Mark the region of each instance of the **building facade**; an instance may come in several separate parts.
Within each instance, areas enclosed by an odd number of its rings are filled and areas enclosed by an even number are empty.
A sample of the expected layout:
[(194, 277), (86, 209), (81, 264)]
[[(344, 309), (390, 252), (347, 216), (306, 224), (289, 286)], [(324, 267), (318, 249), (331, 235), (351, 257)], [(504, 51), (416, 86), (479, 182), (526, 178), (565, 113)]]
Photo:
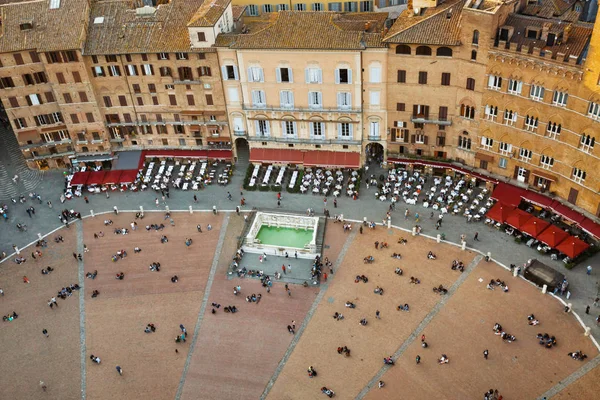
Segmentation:
[(382, 8), (406, 4), (406, 0), (372, 0), (350, 1), (328, 0), (317, 1), (311, 0), (304, 1), (292, 0), (287, 1), (259, 0), (235, 0), (233, 4), (245, 7), (245, 14), (249, 17), (256, 17), (281, 11), (322, 11), (345, 12), (368, 12), (377, 11), (378, 8)]
[[(351, 15), (324, 13), (280, 12), (269, 18), (248, 25), (248, 33), (222, 35), (216, 40), (230, 122), (236, 137), (243, 137), (249, 141), (252, 161), (254, 149), (293, 149), (299, 152), (326, 150), (356, 154), (356, 164), (364, 155), (366, 145), (377, 142), (382, 152), (385, 144), (386, 120), (386, 95), (385, 74), (387, 50), (381, 42), (381, 35), (387, 14), (375, 13), (357, 13)], [(319, 35), (306, 35), (306, 32), (319, 32)], [(288, 28), (293, 21), (294, 29)]]

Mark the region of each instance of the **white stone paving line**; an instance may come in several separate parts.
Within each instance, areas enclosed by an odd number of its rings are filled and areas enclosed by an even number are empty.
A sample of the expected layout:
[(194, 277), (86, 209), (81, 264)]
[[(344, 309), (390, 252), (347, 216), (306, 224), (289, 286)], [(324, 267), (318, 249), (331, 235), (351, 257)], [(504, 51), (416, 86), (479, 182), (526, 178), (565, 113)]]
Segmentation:
[[(81, 366), (81, 396), (82, 400), (86, 400), (86, 362), (87, 358), (86, 339), (85, 312), (84, 279), (85, 281), (84, 261), (78, 261), (78, 283), (80, 287), (79, 294), (80, 319), (79, 323), (80, 327), (80, 344)], [(83, 244), (84, 246), (83, 237), (83, 221), (79, 221), (74, 225), (76, 226), (77, 246), (77, 253), (84, 255)]]

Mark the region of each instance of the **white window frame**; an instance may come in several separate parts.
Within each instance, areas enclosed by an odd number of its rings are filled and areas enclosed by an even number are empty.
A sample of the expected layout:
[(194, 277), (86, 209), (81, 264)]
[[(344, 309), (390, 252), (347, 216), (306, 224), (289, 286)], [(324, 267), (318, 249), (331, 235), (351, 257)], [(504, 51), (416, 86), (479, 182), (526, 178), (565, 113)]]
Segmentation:
[(371, 107), (378, 108), (380, 105), (380, 91), (370, 91), (369, 94), (369, 101)]
[(98, 77), (102, 77), (106, 76), (104, 70), (105, 69), (101, 66), (94, 66), (95, 75)]
[(460, 135), (458, 139), (458, 147), (461, 149), (466, 150), (470, 150), (471, 148), (471, 142), (470, 138), (464, 135)]
[(492, 90), (501, 90), (502, 81), (502, 77), (494, 75), (490, 75), (488, 79), (488, 88)]
[(381, 83), (382, 81), (382, 71), (381, 66), (377, 65), (376, 65), (369, 67), (369, 75), (370, 83)]
[(248, 82), (264, 82), (264, 78), (263, 69), (259, 66), (252, 66), (248, 68)]
[[(221, 66), (222, 70), (222, 79), (225, 80), (239, 80), (239, 74), (238, 69), (236, 65), (228, 64)], [(233, 69), (234, 77), (235, 78), (231, 79), (228, 77), (228, 73), (227, 68), (229, 68), (230, 67)]]
[(263, 90), (253, 90), (251, 91), (252, 101), (252, 106), (255, 108), (265, 108), (266, 106), (266, 98), (265, 91)]
[(337, 105), (339, 109), (343, 110), (347, 110), (352, 108), (352, 99), (351, 92), (338, 92), (337, 95)]
[(580, 146), (579, 148), (583, 151), (587, 153), (591, 153), (595, 145), (595, 139), (593, 136), (589, 135), (582, 134), (580, 141)]
[(548, 137), (557, 141), (559, 137), (561, 132), (561, 124), (552, 123), (552, 121), (548, 121), (546, 131)]
[(270, 135), (270, 124), (268, 120), (262, 119), (259, 119), (255, 120), (255, 132), (256, 136), (261, 137), (269, 137)]
[(536, 132), (538, 128), (538, 124), (539, 122), (538, 118), (530, 115), (527, 115), (525, 119), (525, 128), (527, 131)]
[(540, 166), (544, 169), (549, 170), (553, 168), (554, 162), (554, 158), (546, 155), (541, 155), (540, 158)]
[(60, 112), (54, 112), (50, 114), (52, 118), (53, 123), (62, 123), (63, 121), (62, 116)]
[(270, 13), (274, 12), (274, 9), (272, 4), (264, 4), (263, 7), (263, 13)]
[(508, 160), (506, 158), (502, 157), (500, 157), (499, 160), (498, 167), (501, 168), (505, 169), (507, 168)]
[(282, 121), (282, 136), (285, 137), (297, 137), (297, 132), (296, 121), (290, 120), (286, 120)]
[(108, 66), (109, 75), (112, 76), (120, 76), (120, 69), (115, 65), (108, 65), (107, 68)]
[(322, 72), (321, 68), (315, 67), (309, 67), (305, 69), (305, 77), (306, 83), (311, 84), (319, 84), (323, 83), (322, 78)]
[(188, 60), (189, 58), (188, 54), (183, 52), (177, 52), (176, 55), (176, 60)]
[(517, 180), (521, 182), (525, 182), (525, 179), (528, 173), (528, 172), (525, 168), (519, 167), (518, 166), (517, 175)]
[(30, 101), (32, 106), (38, 105), (42, 104), (41, 99), (41, 97), (37, 94), (29, 94), (28, 97)]
[(532, 84), (530, 90), (530, 98), (535, 101), (543, 101), (545, 90), (543, 86)]
[(595, 120), (599, 120), (600, 118), (600, 103), (590, 101), (589, 104), (588, 110), (588, 114), (587, 115), (591, 118)]
[(306, 4), (302, 3), (298, 3), (294, 4), (294, 11), (306, 11)]
[(45, 143), (51, 143), (55, 142), (55, 141), (51, 132), (43, 132), (41, 133), (44, 138)]
[(248, 5), (247, 8), (246, 12), (248, 16), (258, 16), (259, 14), (259, 10), (257, 5)]
[(154, 75), (153, 74), (152, 68), (151, 64), (142, 64), (143, 75), (148, 76)]
[(574, 167), (572, 173), (572, 180), (579, 184), (581, 184), (585, 181), (586, 177), (586, 172), (578, 168)]
[(415, 136), (415, 143), (418, 144), (425, 144), (425, 136), (422, 130), (417, 130)]
[(520, 148), (519, 154), (519, 158), (521, 161), (529, 163), (531, 161), (533, 153), (532, 150), (531, 150), (524, 148)]
[(323, 3), (320, 3), (316, 2), (318, 3), (312, 3), (311, 9), (313, 10), (311, 11), (323, 11), (325, 10), (324, 5)]
[(283, 3), (281, 4), (277, 4), (277, 12), (282, 11), (288, 11), (289, 9), (289, 5), (287, 4)]
[(308, 102), (309, 108), (314, 109), (321, 109), (323, 106), (322, 96), (322, 92), (318, 91), (309, 91), (308, 94)]
[(499, 150), (500, 154), (508, 156), (512, 155), (512, 144), (504, 142), (500, 142), (499, 145)]
[(566, 107), (567, 102), (568, 98), (568, 94), (567, 92), (559, 91), (554, 91), (553, 94), (553, 99), (552, 104), (558, 106), (562, 107)]
[(59, 130), (58, 133), (61, 140), (61, 141), (65, 141), (70, 139), (69, 135), (67, 130)]
[(280, 107), (282, 108), (289, 109), (293, 109), (294, 107), (294, 95), (293, 91), (289, 90), (284, 90), (280, 91)]
[(486, 105), (485, 108), (485, 113), (486, 119), (490, 120), (491, 121), (496, 121), (498, 114), (498, 108), (495, 106)]
[(238, 88), (234, 87), (228, 87), (227, 90), (228, 100), (231, 102), (238, 102), (240, 101), (239, 97), (239, 93)]
[(349, 122), (340, 122), (342, 123), (338, 123), (338, 138), (342, 140), (352, 140), (353, 138), (353, 127), (351, 123)]
[[(352, 69), (348, 68), (337, 68), (335, 71), (335, 83), (338, 84), (346, 84), (351, 85), (353, 81), (352, 80)], [(342, 83), (341, 80), (341, 71), (346, 69), (347, 73), (347, 82)]]
[(517, 112), (516, 112), (512, 110), (505, 109), (504, 112), (504, 118), (503, 123), (508, 126), (515, 126), (516, 122), (518, 118)]
[[(276, 68), (276, 78), (278, 83), (293, 83), (293, 72), (292, 68), (288, 67), (280, 67)], [(287, 70), (288, 77), (288, 81), (283, 81), (282, 76), (282, 70)]]
[(516, 80), (512, 79), (509, 79), (508, 86), (508, 93), (516, 95), (520, 95), (522, 91), (523, 82), (521, 81)]
[(494, 139), (483, 136), (481, 142), (481, 147), (486, 150), (491, 151), (494, 141)]
[(310, 122), (310, 136), (312, 139), (323, 140), (325, 137), (325, 125), (323, 122), (313, 121), (314, 122)]
[(159, 52), (159, 60), (167, 60), (169, 59), (168, 55), (169, 54), (165, 52), (161, 52), (160, 54)]
[(135, 65), (126, 65), (127, 71), (128, 69), (129, 76), (137, 76), (137, 69)]
[(15, 124), (18, 130), (19, 129), (23, 129), (27, 127), (22, 123), (25, 122), (25, 118), (15, 118)]
[(370, 121), (369, 126), (369, 136), (372, 137), (379, 137), (380, 135), (380, 125), (379, 121)]

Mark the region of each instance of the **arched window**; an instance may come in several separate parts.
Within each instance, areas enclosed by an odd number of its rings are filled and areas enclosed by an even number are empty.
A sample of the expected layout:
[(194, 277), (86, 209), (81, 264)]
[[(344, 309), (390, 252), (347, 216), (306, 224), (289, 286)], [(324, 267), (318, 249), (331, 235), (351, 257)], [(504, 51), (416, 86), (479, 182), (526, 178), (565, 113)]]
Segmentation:
[(479, 31), (477, 30), (475, 30), (473, 31), (472, 44), (477, 45), (478, 45), (479, 37)]
[(477, 58), (477, 52), (476, 50), (472, 50), (471, 53), (471, 60), (476, 60)]
[(432, 54), (432, 51), (430, 47), (426, 46), (418, 46), (416, 50), (416, 55), (429, 56), (433, 55)]
[(436, 51), (436, 56), (452, 57), (453, 52), (451, 48), (445, 47), (439, 47)]
[(400, 45), (396, 46), (396, 54), (403, 54), (410, 55), (411, 53), (411, 47), (407, 45)]
[(460, 113), (461, 116), (468, 119), (474, 119), (475, 113), (475, 107), (469, 106), (470, 105), (461, 104)]
[(595, 144), (595, 138), (588, 134), (587, 136), (584, 132), (581, 137), (580, 144), (580, 148), (584, 151), (589, 153), (594, 148)]

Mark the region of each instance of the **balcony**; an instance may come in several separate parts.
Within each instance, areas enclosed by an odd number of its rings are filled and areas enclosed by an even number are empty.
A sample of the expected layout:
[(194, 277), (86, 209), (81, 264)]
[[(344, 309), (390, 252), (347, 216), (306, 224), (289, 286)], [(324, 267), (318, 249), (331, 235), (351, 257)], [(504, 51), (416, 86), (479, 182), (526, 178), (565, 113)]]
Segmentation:
[(248, 141), (269, 142), (284, 143), (307, 144), (317, 144), (322, 145), (327, 144), (358, 145), (362, 144), (360, 140), (334, 139), (321, 139), (313, 137), (309, 138), (296, 138), (298, 137), (290, 138), (282, 137), (260, 136), (252, 136), (248, 137)]
[(53, 146), (65, 144), (71, 144), (72, 140), (70, 139), (65, 139), (61, 141), (46, 142), (42, 141), (30, 144), (22, 145), (20, 145), (20, 149), (23, 150), (29, 150), (34, 148), (43, 147)]
[(229, 124), (224, 121), (184, 121), (167, 120), (159, 122), (157, 121), (135, 122), (106, 122), (106, 127), (130, 127), (143, 126), (172, 125), (184, 125), (188, 126), (195, 125), (218, 126), (226, 126)]
[(317, 112), (324, 113), (343, 113), (347, 114), (352, 113), (361, 113), (363, 109), (359, 108), (342, 107), (328, 108), (304, 107), (278, 107), (266, 105), (251, 105), (243, 104), (242, 109), (246, 111), (263, 110), (269, 111), (290, 112), (309, 112), (313, 113)]
[(426, 115), (422, 114), (415, 115), (411, 115), (411, 122), (415, 123), (430, 124), (448, 126), (452, 125), (452, 121), (445, 117), (440, 117), (436, 114), (430, 114)]
[(121, 137), (113, 137), (115, 138), (111, 138), (110, 141), (112, 143), (120, 143), (125, 141), (125, 139)]
[(380, 141), (382, 140), (381, 135), (371, 135), (369, 134), (368, 136), (368, 140), (371, 141)]
[(45, 154), (41, 155), (35, 155), (31, 154), (31, 157), (24, 157), (28, 160), (40, 160), (57, 158), (61, 158), (65, 156), (68, 156), (75, 155), (75, 152), (71, 150), (65, 149), (67, 150), (61, 150), (54, 153)]
[(234, 136), (241, 137), (247, 137), (247, 131), (243, 130), (234, 130), (233, 132)]

